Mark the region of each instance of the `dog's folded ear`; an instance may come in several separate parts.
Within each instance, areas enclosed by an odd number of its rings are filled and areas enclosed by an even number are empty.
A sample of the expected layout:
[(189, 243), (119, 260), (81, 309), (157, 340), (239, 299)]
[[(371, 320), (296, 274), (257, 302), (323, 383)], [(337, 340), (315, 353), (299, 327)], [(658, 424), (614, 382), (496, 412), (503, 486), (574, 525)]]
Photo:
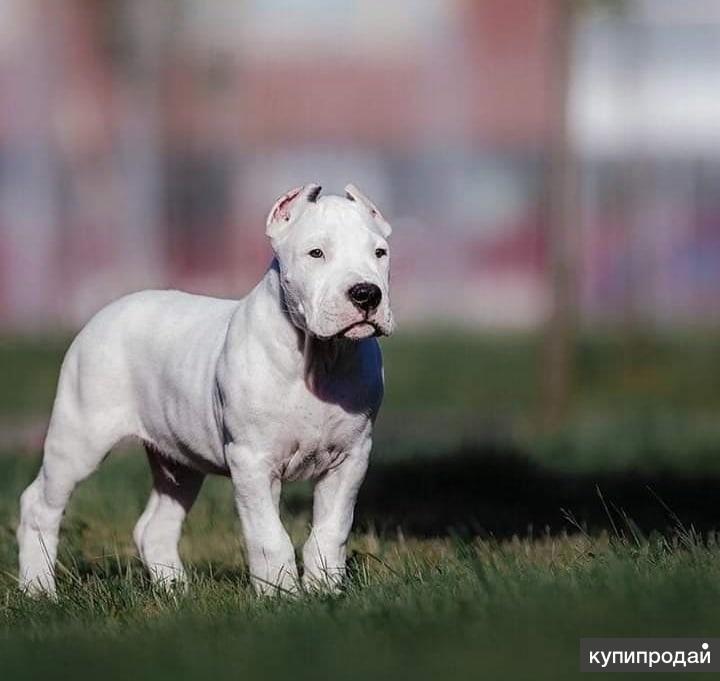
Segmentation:
[(308, 203), (315, 203), (322, 188), (318, 184), (310, 183), (288, 191), (277, 200), (268, 214), (266, 225), (266, 235), (272, 239), (276, 239), (283, 234), (286, 229), (299, 215)]
[(374, 219), (384, 237), (388, 238), (392, 232), (391, 227), (374, 203), (353, 184), (347, 184), (344, 190), (346, 198), (351, 201), (357, 202), (365, 207)]

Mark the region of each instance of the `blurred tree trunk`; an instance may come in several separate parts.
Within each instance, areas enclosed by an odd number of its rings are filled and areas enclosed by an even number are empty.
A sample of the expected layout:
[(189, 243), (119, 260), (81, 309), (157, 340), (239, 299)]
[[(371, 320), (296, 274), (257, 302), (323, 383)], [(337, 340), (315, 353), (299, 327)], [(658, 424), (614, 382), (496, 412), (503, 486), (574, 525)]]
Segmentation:
[(552, 47), (550, 83), (552, 114), (549, 155), (550, 163), (545, 243), (547, 251), (547, 270), (549, 278), (550, 308), (544, 336), (542, 376), (542, 420), (545, 428), (552, 429), (561, 424), (567, 413), (571, 394), (577, 327), (578, 267), (578, 247), (579, 214), (577, 202), (577, 164), (572, 146), (569, 113), (574, 37), (578, 7), (576, 0), (557, 0)]

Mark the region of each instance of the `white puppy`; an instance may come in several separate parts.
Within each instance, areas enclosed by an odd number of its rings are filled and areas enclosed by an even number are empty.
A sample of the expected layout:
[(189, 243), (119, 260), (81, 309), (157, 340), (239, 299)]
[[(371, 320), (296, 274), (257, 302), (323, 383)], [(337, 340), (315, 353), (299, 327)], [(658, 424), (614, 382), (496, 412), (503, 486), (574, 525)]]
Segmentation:
[(394, 325), (388, 295), (390, 226), (371, 202), (350, 184), (344, 197), (319, 197), (320, 186), (309, 184), (284, 194), (272, 207), (266, 227), (276, 257), (261, 282), (240, 302), (169, 291), (144, 291), (124, 297), (101, 310), (76, 337), (64, 359), (39, 475), (22, 495), (18, 534), (20, 583), (25, 590), (53, 592), (59, 524), (75, 485), (93, 472), (116, 442), (128, 436), (138, 436), (145, 444), (154, 480), (150, 499), (133, 532), (138, 551), (154, 580), (167, 583), (185, 578), (177, 547), (183, 522), (208, 472), (231, 476), (247, 549), (251, 577), (258, 592), (296, 589), (297, 575), (293, 547), (277, 513), (282, 480), (315, 479), (313, 526), (303, 552), (305, 584), (335, 587), (344, 574), (346, 547), (357, 493), (367, 469), (372, 427), (383, 396), (382, 360), (376, 336), (391, 334)]

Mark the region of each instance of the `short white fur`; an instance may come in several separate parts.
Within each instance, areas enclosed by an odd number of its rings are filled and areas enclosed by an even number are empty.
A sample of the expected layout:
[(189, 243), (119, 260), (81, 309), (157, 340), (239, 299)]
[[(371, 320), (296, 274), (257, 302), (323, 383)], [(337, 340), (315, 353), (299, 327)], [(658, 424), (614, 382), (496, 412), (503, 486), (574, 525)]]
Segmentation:
[[(151, 497), (133, 532), (138, 551), (154, 582), (164, 585), (183, 583), (186, 575), (177, 549), (182, 526), (208, 472), (230, 476), (247, 549), (251, 579), (258, 593), (297, 590), (299, 583), (293, 548), (278, 511), (282, 480), (308, 478), (315, 480), (312, 530), (303, 550), (304, 585), (314, 588), (337, 588), (344, 575), (346, 549), (356, 498), (367, 468), (373, 424), (383, 396), (382, 358), (376, 336), (390, 334), (394, 327), (388, 292), (390, 227), (374, 205), (351, 184), (343, 197), (319, 197), (320, 187), (310, 183), (281, 197), (270, 212), (266, 227), (276, 256), (259, 284), (243, 300), (225, 300), (172, 291), (143, 291), (120, 299), (98, 312), (76, 337), (64, 358), (39, 474), (22, 495), (18, 532), (20, 585), (30, 593), (55, 593), (55, 564), (61, 518), (75, 485), (94, 472), (109, 450), (122, 439), (131, 435), (144, 441), (153, 477)], [(374, 284), (383, 295), (375, 309), (361, 309), (349, 299), (348, 289), (358, 283)], [(322, 258), (308, 255), (314, 248), (322, 250)]]

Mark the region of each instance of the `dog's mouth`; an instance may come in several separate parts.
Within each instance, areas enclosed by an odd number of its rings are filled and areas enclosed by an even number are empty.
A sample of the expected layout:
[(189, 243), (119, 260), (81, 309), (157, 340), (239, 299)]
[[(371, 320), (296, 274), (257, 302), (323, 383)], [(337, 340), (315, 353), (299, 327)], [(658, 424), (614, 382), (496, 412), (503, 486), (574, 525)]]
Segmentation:
[(341, 330), (337, 335), (339, 337), (355, 340), (360, 340), (374, 336), (379, 336), (383, 334), (379, 326), (374, 322), (367, 319), (363, 319), (350, 325)]
[(367, 319), (361, 319), (344, 327), (334, 334), (327, 336), (317, 336), (317, 339), (327, 341), (337, 339), (362, 340), (374, 336), (381, 336), (386, 335), (380, 326), (374, 321)]

